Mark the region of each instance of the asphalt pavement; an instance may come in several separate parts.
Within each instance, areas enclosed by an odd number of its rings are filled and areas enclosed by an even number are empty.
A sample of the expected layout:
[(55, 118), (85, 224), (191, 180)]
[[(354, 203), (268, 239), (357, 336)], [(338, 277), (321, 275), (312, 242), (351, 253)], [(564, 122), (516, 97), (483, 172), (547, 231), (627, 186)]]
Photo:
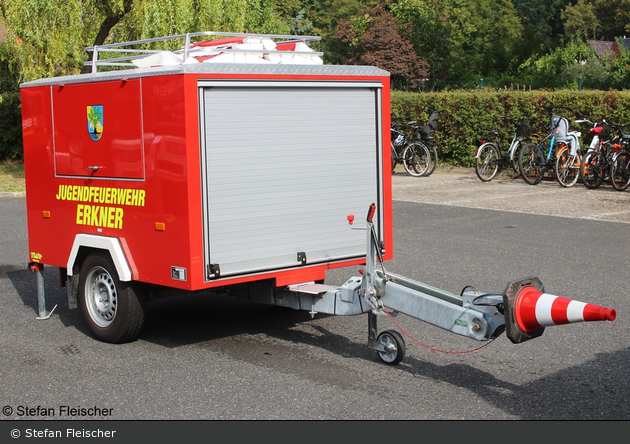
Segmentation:
[(508, 211), (530, 214), (537, 214), (584, 219), (630, 223), (630, 191), (618, 192), (606, 181), (598, 189), (588, 189), (580, 182), (569, 188), (562, 187), (554, 178), (548, 175), (537, 185), (529, 185), (520, 178), (513, 179), (503, 172), (490, 182), (481, 182), (473, 169), (453, 167), (438, 167), (437, 172), (428, 177), (414, 177), (405, 173), (400, 164), (396, 170), (392, 181), (394, 199), (411, 202), (437, 204), (461, 207)]
[[(418, 179), (397, 171), (393, 178), (394, 210), (394, 259), (385, 264), (387, 270), (457, 294), (469, 285), (482, 292), (503, 292), (509, 282), (527, 276), (538, 276), (548, 293), (616, 309), (617, 320), (551, 326), (537, 339), (514, 345), (503, 335), (492, 342), (477, 342), (401, 315), (396, 319), (405, 335), (408, 354), (398, 366), (385, 366), (367, 346), (367, 317), (326, 316), (250, 303), (224, 295), (207, 293), (165, 299), (149, 304), (147, 323), (138, 341), (117, 346), (92, 339), (78, 311), (68, 309), (55, 267), (44, 268), (48, 311), (57, 306), (49, 320), (38, 320), (36, 275), (27, 269), (28, 250), (24, 196), (0, 198), (0, 364), (0, 420), (22, 420), (338, 420), (343, 421), (408, 420), (602, 420), (627, 421), (630, 417), (630, 331), (627, 316), (630, 310), (627, 226), (630, 221), (629, 192), (616, 192), (605, 184), (595, 191), (578, 184), (566, 190), (550, 180), (534, 186), (504, 177), (482, 184), (471, 170), (438, 169), (432, 176)], [(329, 272), (328, 283), (341, 283), (359, 270), (345, 268)], [(379, 330), (400, 329), (387, 318), (379, 317)], [(13, 423), (9, 428), (25, 432)]]

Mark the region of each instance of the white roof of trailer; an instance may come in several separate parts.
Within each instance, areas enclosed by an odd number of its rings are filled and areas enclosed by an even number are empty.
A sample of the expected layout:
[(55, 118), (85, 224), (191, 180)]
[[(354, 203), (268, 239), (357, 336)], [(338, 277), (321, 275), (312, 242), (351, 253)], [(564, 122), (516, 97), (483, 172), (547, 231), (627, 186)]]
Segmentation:
[(121, 70), (39, 79), (21, 84), (21, 87), (31, 87), (45, 85), (61, 85), (96, 82), (167, 75), (186, 74), (220, 74), (275, 75), (306, 76), (352, 76), (356, 77), (367, 76), (373, 77), (380, 76), (390, 76), (389, 72), (373, 66), (345, 65), (274, 65), (239, 63), (217, 63), (213, 64), (182, 65), (156, 68), (144, 68)]

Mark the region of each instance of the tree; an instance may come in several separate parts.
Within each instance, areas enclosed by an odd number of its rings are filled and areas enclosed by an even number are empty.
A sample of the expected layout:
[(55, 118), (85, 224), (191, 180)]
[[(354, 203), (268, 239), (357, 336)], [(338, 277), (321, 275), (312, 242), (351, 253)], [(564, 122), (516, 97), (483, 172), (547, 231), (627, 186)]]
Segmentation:
[(595, 13), (596, 6), (586, 0), (578, 0), (576, 4), (570, 4), (566, 6), (562, 12), (561, 16), (564, 22), (565, 35), (570, 39), (579, 40), (596, 39), (600, 28), (600, 24)]
[(293, 35), (305, 35), (313, 30), (313, 24), (309, 16), (311, 5), (300, 0), (270, 0), (279, 18), (290, 25), (290, 33)]
[(509, 71), (518, 46), (522, 38), (523, 27), (511, 2), (507, 0), (480, 0), (473, 2), (462, 0), (398, 0), (391, 4), (392, 14), (397, 18), (413, 25), (414, 32), (410, 39), (417, 53), (426, 58), (431, 67), (431, 76), (433, 80), (458, 80), (476, 78)]
[[(313, 48), (323, 52), (323, 56), (325, 63), (336, 64), (342, 64), (351, 56), (352, 48), (345, 42), (340, 39), (335, 38), (340, 20), (347, 20), (353, 21), (360, 20), (362, 10), (376, 6), (377, 0), (298, 0), (301, 6), (299, 10), (307, 10), (306, 19), (313, 25), (309, 32), (310, 34), (322, 37), (321, 41), (317, 42), (312, 45)], [(274, 0), (274, 1), (284, 3), (284, 0)]]
[(561, 16), (561, 12), (567, 2), (566, 0), (511, 0), (524, 28), (524, 37), (523, 46), (531, 50), (536, 51), (540, 48), (548, 49), (554, 46), (556, 37), (564, 33), (563, 22)]
[(408, 27), (389, 13), (382, 2), (378, 6), (363, 11), (365, 23), (355, 23), (344, 19), (340, 20), (336, 38), (340, 39), (352, 47), (352, 55), (345, 61), (350, 64), (376, 66), (390, 72), (391, 78), (394, 82), (408, 82), (412, 85), (418, 86), (422, 80), (428, 77), (428, 63), (416, 54), (410, 42), (403, 37), (409, 32)]
[(559, 88), (577, 86), (578, 79), (588, 73), (601, 82), (605, 76), (603, 72), (606, 68), (602, 66), (593, 47), (585, 42), (575, 40), (565, 45), (561, 45), (543, 56), (534, 56), (522, 65), (519, 74), (523, 80), (539, 88)]
[(614, 41), (618, 38), (630, 33), (630, 0), (591, 0), (596, 18), (600, 25), (597, 36), (598, 39), (610, 41)]
[(569, 38), (576, 38), (584, 40), (589, 39), (612, 41), (630, 32), (630, 0), (577, 0), (567, 4), (562, 11), (562, 18), (565, 36)]
[[(123, 0), (121, 9), (120, 2), (107, 0), (97, 0), (96, 5), (100, 7), (105, 16), (97, 32), (93, 45), (95, 46), (104, 44), (109, 36), (113, 27), (118, 24), (123, 17), (131, 12), (133, 4), (133, 0)], [(82, 73), (89, 72), (91, 68), (88, 66), (83, 66)], [(88, 57), (90, 57), (92, 53), (88, 52)]]
[(22, 129), (21, 120), (19, 82), (20, 76), (19, 67), (16, 62), (17, 56), (15, 48), (5, 43), (0, 43), (0, 160), (9, 159), (13, 160), (22, 158), (22, 152), (21, 133)]
[[(268, 0), (136, 0), (132, 12), (124, 16), (115, 32), (117, 41), (129, 41), (204, 31), (279, 34), (290, 34), (290, 26), (275, 11), (273, 2)], [(174, 41), (170, 48), (160, 49), (173, 49), (181, 47), (182, 41)]]
[[(89, 46), (200, 31), (213, 31), (280, 34), (289, 34), (290, 26), (277, 15), (271, 0), (0, 0), (0, 12), (6, 26), (7, 41), (0, 45), (0, 158), (20, 158), (22, 150), (20, 100), (19, 84), (33, 80), (63, 75), (74, 75), (84, 71), (84, 63), (88, 58), (85, 48)], [(164, 46), (158, 49), (174, 49), (182, 45), (184, 41), (175, 41), (171, 47)]]
[(417, 53), (427, 60), (430, 67), (430, 76), (435, 81), (448, 79), (457, 56), (457, 39), (453, 37), (455, 29), (464, 29), (467, 25), (466, 19), (461, 22), (462, 27), (457, 23), (451, 24), (452, 11), (457, 5), (457, 0), (453, 3), (443, 0), (398, 0), (391, 3), (390, 7), (392, 15), (402, 21), (412, 26), (412, 31), (409, 38)]
[[(200, 31), (288, 34), (290, 30), (288, 23), (282, 21), (276, 13), (271, 0), (46, 0), (0, 0), (0, 10), (7, 24), (8, 36), (7, 44), (16, 49), (19, 61), (22, 82), (40, 78), (83, 73), (83, 63), (89, 58), (83, 48), (115, 41), (127, 41)], [(175, 42), (176, 47), (181, 46), (181, 42)]]
[(630, 84), (630, 52), (622, 42), (620, 38), (616, 40), (620, 51), (619, 56), (614, 56), (612, 53), (605, 57), (610, 62), (611, 70), (610, 83), (612, 87), (619, 89), (627, 89)]
[[(84, 50), (90, 31), (95, 29), (99, 20), (92, 0), (85, 1), (71, 0), (61, 2), (54, 0), (1, 0), (1, 10), (7, 26), (7, 44), (15, 49), (20, 69), (20, 82), (27, 81), (43, 77), (78, 73), (86, 56)], [(89, 40), (94, 41), (92, 36)]]
[(485, 77), (505, 73), (509, 73), (515, 68), (512, 64), (518, 44), (522, 38), (523, 27), (511, 1), (507, 0), (481, 0), (474, 2), (467, 2), (470, 6), (469, 15), (472, 28), (470, 34), (464, 37), (462, 47), (465, 54), (466, 64), (471, 67), (470, 74), (475, 75), (481, 75)]

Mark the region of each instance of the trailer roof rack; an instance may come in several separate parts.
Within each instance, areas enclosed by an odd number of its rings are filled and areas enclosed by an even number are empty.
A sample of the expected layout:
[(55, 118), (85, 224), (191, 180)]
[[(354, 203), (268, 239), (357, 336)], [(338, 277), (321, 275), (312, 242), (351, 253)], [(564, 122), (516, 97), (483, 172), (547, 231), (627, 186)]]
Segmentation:
[[(101, 67), (149, 68), (196, 63), (246, 63), (323, 64), (321, 57), (323, 53), (314, 51), (308, 46), (308, 42), (321, 40), (321, 37), (311, 36), (234, 33), (206, 31), (124, 42), (86, 47), (85, 51), (92, 54), (91, 60), (84, 62), (84, 66), (91, 66), (93, 74)], [(146, 49), (155, 43), (179, 40), (184, 40), (183, 46), (175, 50)], [(100, 58), (103, 53), (112, 53), (121, 55), (107, 58)], [(214, 38), (203, 40), (199, 38), (205, 36)]]

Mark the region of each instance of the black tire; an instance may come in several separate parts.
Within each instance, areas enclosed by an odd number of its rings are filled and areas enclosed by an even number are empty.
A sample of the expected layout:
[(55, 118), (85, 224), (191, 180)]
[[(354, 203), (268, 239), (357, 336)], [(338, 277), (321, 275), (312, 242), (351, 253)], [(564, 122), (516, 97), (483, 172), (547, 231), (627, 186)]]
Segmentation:
[(521, 141), (518, 141), (516, 146), (513, 150), (511, 154), (511, 158), (509, 160), (509, 164), (512, 170), (511, 179), (515, 179), (521, 176), (519, 165), (519, 158), (523, 145)]
[(557, 180), (562, 187), (572, 187), (579, 180), (580, 176), (582, 159), (580, 153), (571, 154), (571, 147), (568, 145), (562, 147), (556, 156), (554, 172)]
[(623, 191), (627, 189), (630, 184), (630, 153), (622, 150), (617, 156), (611, 165), (609, 174), (613, 188), (618, 191)]
[(87, 257), (81, 267), (79, 278), (78, 300), (84, 319), (90, 330), (96, 338), (104, 342), (113, 343), (120, 343), (136, 341), (144, 324), (145, 314), (145, 300), (131, 285), (121, 282), (111, 260), (108, 253), (96, 252)]
[(391, 159), (392, 169), (392, 173), (394, 173), (394, 171), (398, 162), (397, 163), (395, 149), (392, 142), (391, 147)]
[(431, 167), (431, 156), (429, 150), (422, 144), (418, 142), (415, 142), (408, 145), (403, 152), (403, 165), (406, 171), (411, 175), (417, 177), (424, 176)]
[(588, 189), (596, 189), (603, 183), (605, 172), (606, 159), (605, 158), (601, 151), (590, 151), (585, 154), (582, 160), (581, 174), (582, 182)]
[(430, 176), (435, 170), (438, 163), (438, 154), (436, 149), (434, 145), (432, 144), (427, 145), (429, 146), (425, 145), (431, 154), (432, 159), (430, 168), (424, 176)]
[(406, 347), (404, 339), (397, 331), (392, 330), (388, 330), (379, 334), (377, 340), (388, 349), (384, 352), (380, 351), (377, 352), (381, 361), (389, 365), (396, 365), (402, 361), (406, 352)]
[(546, 168), (546, 160), (543, 153), (536, 144), (525, 144), (523, 147), (519, 155), (519, 167), (523, 180), (530, 185), (536, 185), (543, 179)]
[(493, 143), (487, 142), (478, 149), (475, 159), (475, 171), (479, 179), (484, 182), (491, 181), (497, 174), (500, 168), (499, 164), (501, 155), (497, 146)]

